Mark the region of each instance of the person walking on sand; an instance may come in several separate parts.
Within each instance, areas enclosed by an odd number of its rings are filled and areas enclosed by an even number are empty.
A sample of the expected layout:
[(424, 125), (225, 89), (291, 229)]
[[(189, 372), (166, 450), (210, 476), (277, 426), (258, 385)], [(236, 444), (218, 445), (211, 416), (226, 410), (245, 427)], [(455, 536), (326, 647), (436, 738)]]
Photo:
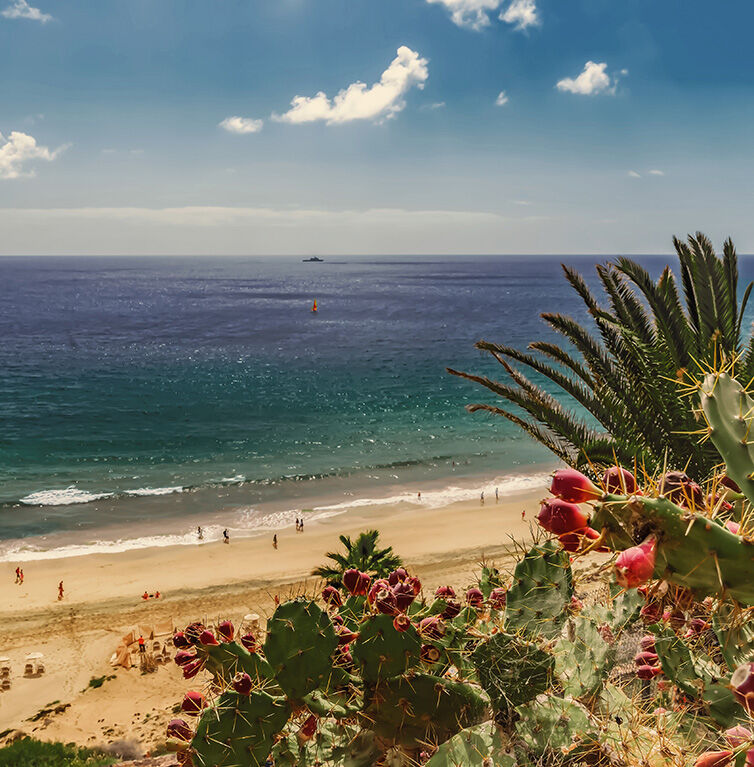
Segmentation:
[(197, 529), (197, 536), (198, 540), (203, 540), (203, 531), (201, 526), (198, 526)]
[(146, 651), (145, 641), (142, 635), (140, 635), (138, 641), (139, 649), (139, 653), (143, 655)]
[(58, 601), (59, 601), (63, 600), (64, 596), (64, 589), (63, 582), (62, 579), (59, 583), (58, 590), (58, 598), (57, 596)]
[(24, 572), (22, 568), (19, 568), (19, 585), (23, 585), (24, 581)]
[(305, 519), (301, 518), (300, 523), (299, 529), (303, 534), (304, 530), (304, 520)]
[(484, 491), (482, 491), (480, 495), (480, 505), (484, 506)]
[(525, 520), (526, 512), (525, 507), (522, 511), (521, 516), (522, 520)]
[(223, 541), (225, 544), (229, 544), (230, 540), (229, 534), (227, 529), (223, 529)]
[(495, 489), (495, 499), (496, 505), (499, 501), (499, 490), (497, 486)]
[(419, 502), (421, 502), (421, 491), (418, 491), (417, 496)]
[(273, 547), (276, 551), (278, 549), (278, 545), (277, 536), (275, 533), (273, 536)]
[(20, 576), (20, 567), (17, 567), (15, 571), (16, 578), (15, 581), (16, 584), (19, 584), (21, 579)]

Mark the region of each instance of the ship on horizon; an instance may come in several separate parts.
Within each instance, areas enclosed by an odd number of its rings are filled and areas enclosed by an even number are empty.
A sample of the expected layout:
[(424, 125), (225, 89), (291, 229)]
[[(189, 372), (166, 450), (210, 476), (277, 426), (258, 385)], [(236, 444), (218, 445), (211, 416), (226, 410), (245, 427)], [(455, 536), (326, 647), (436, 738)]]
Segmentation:
[(316, 256), (311, 256), (313, 257), (303, 259), (303, 262), (322, 262), (325, 260)]

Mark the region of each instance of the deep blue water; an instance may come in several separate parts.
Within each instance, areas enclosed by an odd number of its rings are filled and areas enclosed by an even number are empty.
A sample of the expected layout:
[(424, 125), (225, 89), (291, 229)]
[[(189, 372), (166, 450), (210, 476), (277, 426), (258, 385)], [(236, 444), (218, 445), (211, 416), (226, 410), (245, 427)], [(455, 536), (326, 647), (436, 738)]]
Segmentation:
[[(504, 419), (466, 413), (465, 403), (493, 399), (476, 386), (445, 374), (446, 365), (503, 377), (501, 366), (473, 348), (480, 337), (523, 347), (534, 339), (552, 337), (539, 317), (541, 311), (582, 312), (558, 267), (563, 259), (591, 275), (596, 258), (355, 258), (303, 264), (300, 258), (0, 258), (0, 538), (53, 528), (79, 525), (81, 504), (35, 517), (33, 504), (86, 496), (174, 487), (198, 487), (243, 480), (263, 485), (292, 477), (347, 474), (392, 466), (396, 471), (456, 463), (476, 472), (526, 471), (527, 465), (552, 458)], [(309, 311), (314, 297), (320, 306), (316, 315)]]

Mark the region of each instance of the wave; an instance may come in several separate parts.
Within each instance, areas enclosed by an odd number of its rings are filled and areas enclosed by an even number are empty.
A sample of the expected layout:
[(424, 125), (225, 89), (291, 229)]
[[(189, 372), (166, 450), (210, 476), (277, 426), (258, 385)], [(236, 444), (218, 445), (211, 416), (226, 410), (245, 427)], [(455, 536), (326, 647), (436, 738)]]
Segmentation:
[(123, 495), (144, 497), (149, 496), (158, 496), (167, 495), (175, 493), (180, 493), (184, 491), (184, 486), (175, 486), (173, 487), (141, 488), (134, 490), (125, 490)]
[(78, 489), (75, 485), (64, 489), (43, 490), (32, 493), (20, 499), (19, 502), (25, 505), (46, 506), (73, 505), (87, 503), (112, 497), (115, 493), (94, 493)]

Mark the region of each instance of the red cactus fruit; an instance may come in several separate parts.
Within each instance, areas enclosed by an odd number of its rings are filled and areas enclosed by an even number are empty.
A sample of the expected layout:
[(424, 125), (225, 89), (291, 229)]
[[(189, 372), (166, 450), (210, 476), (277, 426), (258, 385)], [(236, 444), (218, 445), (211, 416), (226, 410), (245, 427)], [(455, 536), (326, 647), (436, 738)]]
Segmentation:
[[(342, 578), (344, 587), (353, 595), (366, 595), (370, 580), (369, 576), (353, 568), (345, 571)], [(366, 586), (365, 584), (366, 577)]]
[(740, 524), (734, 521), (730, 520), (725, 523), (725, 527), (733, 534), (739, 534), (740, 528)]
[(695, 618), (689, 621), (687, 630), (685, 634), (685, 638), (691, 638), (701, 634), (710, 628), (710, 623), (700, 618)]
[(189, 647), (193, 646), (193, 644), (183, 632), (178, 632), (173, 635), (172, 639), (174, 646), (178, 649), (186, 649)]
[(251, 677), (248, 673), (238, 672), (232, 679), (231, 685), (235, 691), (241, 695), (250, 695), (253, 686)]
[(192, 756), (192, 752), (188, 749), (183, 750), (179, 751), (174, 755), (180, 767), (194, 767)]
[(212, 631), (206, 629), (199, 635), (199, 642), (203, 645), (207, 646), (211, 646), (220, 645), (216, 638)]
[(449, 600), (446, 602), (446, 606), (444, 610), (441, 614), (441, 617), (446, 620), (451, 620), (459, 615), (461, 611), (461, 606), (459, 602), (455, 600)]
[(754, 767), (754, 749), (751, 749), (746, 752), (745, 762), (744, 763), (744, 767)]
[(421, 582), (418, 578), (414, 576), (410, 576), (405, 582), (410, 585), (413, 591), (415, 596), (418, 596), (421, 591), (421, 586), (422, 586)]
[(603, 624), (598, 627), (598, 631), (600, 635), (604, 641), (611, 645), (615, 643), (616, 639), (614, 634), (609, 624)]
[(420, 621), (418, 628), (420, 634), (432, 639), (440, 639), (446, 634), (446, 628), (442, 619), (438, 616), (428, 616)]
[(312, 713), (304, 722), (300, 728), (298, 734), (299, 737), (305, 740), (310, 740), (315, 735), (317, 728), (317, 717)]
[(656, 666), (660, 659), (656, 653), (648, 651), (638, 652), (633, 661), (638, 666), (645, 666), (643, 665)]
[(450, 599), (455, 598), (456, 594), (454, 590), (451, 586), (442, 586), (437, 588), (435, 592), (435, 598)]
[(185, 694), (181, 706), (181, 710), (185, 713), (191, 716), (195, 716), (199, 715), (206, 704), (206, 700), (201, 693), (190, 691)]
[(663, 612), (662, 618), (665, 622), (669, 623), (672, 628), (677, 631), (681, 629), (686, 623), (686, 616), (682, 609), (677, 608)]
[(662, 616), (662, 608), (659, 602), (654, 601), (646, 604), (640, 609), (640, 618), (645, 625), (650, 625), (658, 622)]
[(420, 652), (420, 656), (421, 660), (427, 663), (435, 663), (441, 658), (441, 654), (438, 648), (432, 645), (422, 645)]
[(390, 589), (390, 585), (387, 579), (379, 579), (374, 582), (369, 590), (367, 595), (367, 599), (370, 604), (373, 604), (376, 598), (377, 594), (381, 591)]
[(677, 471), (671, 471), (662, 476), (659, 482), (659, 493), (683, 508), (701, 509), (705, 507), (705, 497), (703, 489), (683, 472)]
[(556, 498), (543, 501), (537, 518), (540, 526), (549, 532), (559, 536), (579, 530), (587, 526), (589, 521), (588, 516), (578, 505)]
[(345, 626), (341, 625), (336, 625), (335, 628), (338, 640), (338, 644), (343, 645), (349, 644), (359, 637), (358, 633), (352, 631)]
[(578, 613), (583, 609), (584, 605), (583, 601), (574, 595), (571, 598), (571, 599), (567, 609), (572, 613)]
[(196, 653), (185, 650), (179, 650), (174, 657), (174, 661), (178, 666), (182, 667), (195, 660), (197, 657)]
[(654, 572), (656, 556), (656, 538), (651, 534), (646, 540), (639, 545), (625, 550), (619, 555), (615, 563), (616, 579), (623, 588), (630, 588), (638, 586), (650, 580)]
[(241, 643), (244, 648), (251, 653), (257, 652), (258, 646), (257, 641), (253, 634), (249, 633), (242, 636), (240, 640)]
[(655, 638), (654, 635), (644, 635), (640, 640), (640, 646), (642, 651), (654, 653), (656, 652)]
[(190, 644), (197, 645), (200, 643), (200, 637), (205, 628), (204, 624), (200, 622), (193, 622), (187, 626), (183, 633)]
[(411, 623), (409, 618), (405, 614), (401, 613), (394, 618), (393, 625), (396, 630), (400, 632), (404, 632), (410, 627)]
[(570, 553), (574, 553), (579, 550), (583, 539), (581, 535), (575, 532), (571, 532), (559, 536), (558, 539), (564, 550)]
[(201, 671), (204, 666), (205, 661), (201, 658), (197, 658), (196, 660), (186, 664), (182, 667), (182, 671), (184, 679), (190, 679), (196, 676)]
[(736, 725), (726, 730), (724, 733), (726, 740), (729, 746), (736, 748), (752, 740), (753, 736), (751, 731), (742, 725)]
[(225, 620), (220, 623), (217, 628), (217, 632), (220, 640), (223, 642), (232, 642), (235, 634), (235, 629), (233, 624), (230, 620)]
[(484, 596), (481, 590), (477, 588), (470, 588), (466, 593), (466, 603), (475, 608), (482, 608), (484, 601)]
[(388, 581), (391, 586), (395, 586), (397, 583), (406, 581), (408, 577), (407, 571), (403, 568), (399, 567), (388, 575)]
[(694, 767), (724, 767), (730, 764), (734, 755), (732, 751), (727, 750), (725, 751), (709, 751), (705, 752), (698, 757), (694, 763)]
[(389, 589), (381, 589), (375, 596), (374, 605), (381, 614), (393, 615), (398, 611), (396, 595)]
[(581, 503), (598, 498), (602, 495), (601, 490), (597, 487), (582, 473), (574, 469), (566, 468), (555, 472), (551, 480), (550, 493), (568, 502), (575, 503)]
[(621, 467), (614, 466), (607, 469), (603, 475), (602, 481), (607, 493), (613, 494), (630, 495), (635, 494), (637, 487), (637, 483), (633, 474)]
[(649, 680), (662, 673), (661, 667), (656, 666), (645, 665), (638, 667), (636, 673), (638, 678), (644, 680)]
[(750, 713), (754, 713), (754, 663), (750, 662), (737, 667), (733, 673), (730, 680), (730, 686), (734, 696), (739, 703)]
[(396, 584), (392, 590), (395, 598), (397, 609), (402, 612), (405, 612), (415, 599), (416, 595), (412, 586), (408, 581)]
[(331, 607), (340, 607), (342, 604), (342, 598), (340, 592), (334, 586), (330, 585), (323, 589), (321, 596), (324, 602)]
[(188, 742), (193, 738), (193, 733), (189, 725), (185, 720), (176, 718), (170, 721), (167, 726), (167, 737), (176, 739), (181, 741)]
[(338, 625), (342, 625), (344, 621), (343, 620), (342, 616), (336, 613), (336, 614), (331, 615), (331, 619), (332, 623)]
[(732, 490), (737, 493), (741, 493), (741, 489), (737, 483), (727, 475), (724, 475), (720, 481), (720, 484)]
[(336, 648), (334, 660), (336, 665), (341, 666), (353, 664), (353, 658), (350, 649), (350, 645), (343, 645)]
[(490, 604), (494, 609), (501, 610), (505, 608), (507, 597), (507, 589), (503, 587), (498, 587), (493, 589), (488, 600)]

